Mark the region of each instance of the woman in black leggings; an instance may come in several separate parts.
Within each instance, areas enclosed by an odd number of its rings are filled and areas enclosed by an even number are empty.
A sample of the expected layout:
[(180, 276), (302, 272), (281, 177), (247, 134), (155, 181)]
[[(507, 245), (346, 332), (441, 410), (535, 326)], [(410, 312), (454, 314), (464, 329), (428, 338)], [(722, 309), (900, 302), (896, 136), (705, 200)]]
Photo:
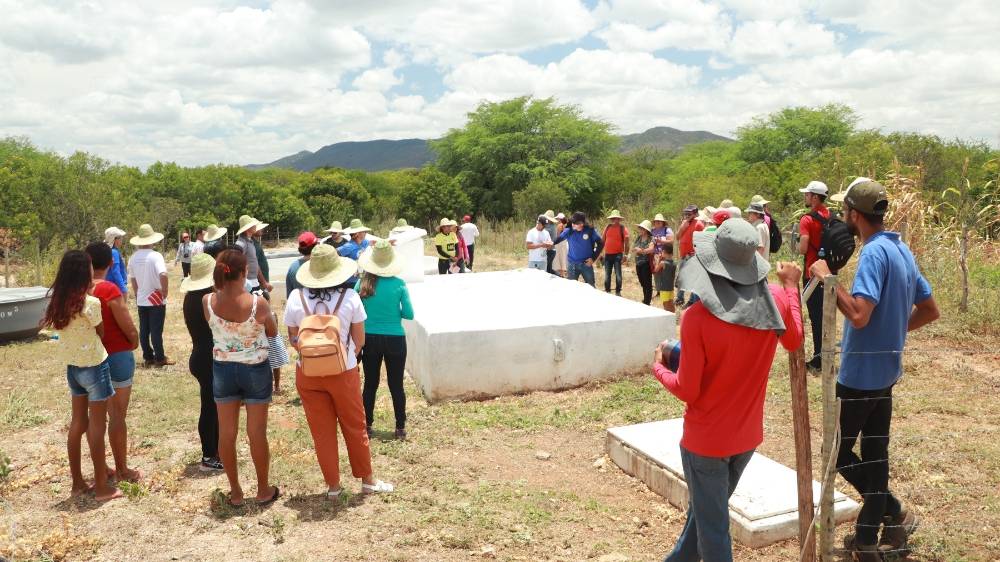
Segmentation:
[(199, 467), (201, 471), (219, 471), (224, 468), (218, 456), (219, 427), (217, 412), (213, 394), (213, 335), (206, 319), (202, 302), (204, 295), (212, 293), (215, 258), (205, 253), (195, 255), (192, 260), (190, 276), (182, 281), (180, 290), (186, 293), (183, 303), (183, 313), (186, 326), (192, 341), (192, 350), (189, 362), (189, 370), (199, 383), (201, 404), (198, 428), (202, 450), (202, 459)]
[(376, 395), (380, 380), (383, 360), (386, 366), (388, 385), (392, 399), (395, 418), (395, 438), (406, 439), (405, 423), (406, 419), (403, 379), (407, 351), (405, 334), (402, 324), (402, 319), (413, 319), (413, 311), (405, 281), (396, 276), (402, 271), (402, 265), (389, 242), (383, 240), (378, 242), (359, 256), (359, 264), (364, 273), (357, 286), (357, 291), (362, 299), (367, 317), (365, 324), (365, 345), (361, 356), (364, 373), (363, 399), (369, 436), (372, 432)]

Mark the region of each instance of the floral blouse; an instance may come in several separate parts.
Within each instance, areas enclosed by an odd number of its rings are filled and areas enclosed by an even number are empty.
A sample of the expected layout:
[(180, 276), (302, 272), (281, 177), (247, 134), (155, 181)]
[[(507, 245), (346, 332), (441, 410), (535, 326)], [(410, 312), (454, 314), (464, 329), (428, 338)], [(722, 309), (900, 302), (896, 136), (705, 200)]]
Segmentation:
[(232, 322), (217, 316), (212, 305), (216, 295), (212, 294), (209, 299), (208, 309), (210, 317), (209, 322), (213, 335), (214, 344), (213, 351), (214, 360), (222, 362), (231, 362), (255, 365), (268, 360), (268, 341), (266, 337), (264, 325), (255, 320), (257, 303), (259, 298), (255, 294), (249, 318), (243, 322)]

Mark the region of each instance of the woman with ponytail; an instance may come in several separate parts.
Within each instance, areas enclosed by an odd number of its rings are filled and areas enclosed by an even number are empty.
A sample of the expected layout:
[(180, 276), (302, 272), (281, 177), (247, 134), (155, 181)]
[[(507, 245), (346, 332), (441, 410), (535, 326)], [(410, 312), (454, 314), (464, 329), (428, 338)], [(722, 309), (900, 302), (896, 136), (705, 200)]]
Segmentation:
[[(109, 482), (109, 471), (105, 458), (105, 439), (108, 401), (115, 393), (106, 360), (108, 356), (101, 339), (104, 333), (100, 300), (88, 294), (92, 288), (93, 271), (90, 257), (84, 251), (72, 250), (65, 253), (60, 263), (56, 278), (49, 292), (50, 300), (41, 324), (59, 331), (57, 352), (67, 367), (67, 381), (71, 396), (72, 412), (67, 445), (72, 482), (71, 494), (76, 496), (92, 490), (99, 502), (121, 497), (122, 493)], [(81, 463), (82, 450), (81, 442), (86, 433), (94, 471), (94, 485), (90, 486), (83, 478)]]
[(217, 257), (213, 276), (215, 292), (203, 296), (203, 313), (211, 329), (213, 337), (213, 393), (217, 408), (219, 424), (219, 442), (218, 453), (231, 487), (229, 502), (234, 507), (243, 506), (244, 496), (237, 471), (236, 442), (241, 405), (245, 403), (247, 412), (247, 431), (251, 454), (257, 477), (256, 503), (263, 506), (272, 503), (280, 497), (279, 487), (268, 484), (270, 457), (266, 432), (268, 408), (272, 398), (272, 379), (268, 356), (268, 338), (277, 335), (277, 325), (265, 298), (245, 292), (247, 260), (241, 251), (224, 250)]

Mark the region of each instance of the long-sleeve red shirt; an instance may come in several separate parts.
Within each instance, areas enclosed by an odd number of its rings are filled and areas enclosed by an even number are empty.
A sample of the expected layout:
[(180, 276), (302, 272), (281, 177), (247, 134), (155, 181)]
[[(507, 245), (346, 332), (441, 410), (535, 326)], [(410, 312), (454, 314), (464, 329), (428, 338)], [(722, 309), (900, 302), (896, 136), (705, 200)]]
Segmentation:
[(668, 390), (687, 405), (684, 417), (684, 427), (681, 446), (696, 454), (709, 457), (725, 457), (755, 449), (763, 440), (763, 406), (769, 374), (778, 342), (789, 351), (797, 350), (802, 343), (803, 335), (802, 319), (797, 289), (770, 284), (769, 287), (786, 326), (784, 334), (779, 338), (774, 330), (760, 330), (728, 323), (714, 317), (700, 301), (686, 311), (681, 329), (682, 352), (677, 374), (658, 363), (653, 364), (653, 374)]

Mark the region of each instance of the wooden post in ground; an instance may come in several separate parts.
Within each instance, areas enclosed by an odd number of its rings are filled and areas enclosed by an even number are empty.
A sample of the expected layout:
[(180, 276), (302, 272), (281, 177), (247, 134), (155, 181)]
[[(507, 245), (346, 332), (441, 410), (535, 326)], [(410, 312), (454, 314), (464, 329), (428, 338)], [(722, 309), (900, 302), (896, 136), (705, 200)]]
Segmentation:
[(838, 445), (834, 441), (839, 419), (836, 396), (836, 354), (835, 349), (837, 338), (837, 278), (834, 274), (824, 277), (822, 289), (824, 293), (822, 359), (823, 421), (823, 441), (821, 458), (823, 482), (820, 506), (819, 530), (820, 536), (820, 558), (822, 562), (834, 562), (835, 521), (833, 500), (836, 470), (825, 471), (827, 466), (835, 466), (835, 459), (830, 459)]
[(815, 535), (810, 532), (814, 510), (810, 421), (809, 416), (807, 378), (804, 356), (804, 343), (794, 352), (789, 352), (789, 372), (796, 460), (799, 531), (799, 543), (802, 562), (813, 562), (815, 558)]
[(35, 286), (42, 286), (41, 254), (40, 245), (40, 241), (36, 239), (34, 246), (34, 252)]
[(11, 250), (10, 246), (6, 246), (4, 250), (4, 277), (5, 287), (8, 288), (10, 287), (10, 254)]

